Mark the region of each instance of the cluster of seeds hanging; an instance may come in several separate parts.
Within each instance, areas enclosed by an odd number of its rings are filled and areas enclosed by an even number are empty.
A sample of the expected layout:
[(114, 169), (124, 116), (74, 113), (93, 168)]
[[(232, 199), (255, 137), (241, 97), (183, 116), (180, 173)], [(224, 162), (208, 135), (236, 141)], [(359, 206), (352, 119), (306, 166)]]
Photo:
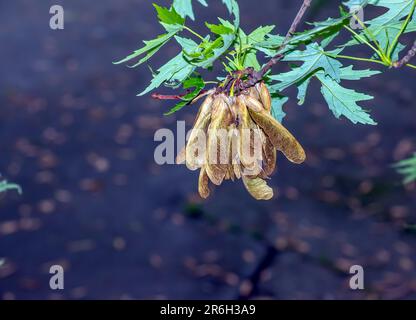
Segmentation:
[(291, 162), (298, 164), (304, 162), (306, 158), (305, 151), (293, 135), (271, 115), (271, 99), (269, 91), (264, 83), (258, 83), (257, 85), (235, 96), (231, 96), (213, 91), (207, 93), (207, 97), (201, 106), (199, 112), (185, 148), (178, 156), (177, 163), (185, 163), (190, 170), (200, 170), (199, 183), (199, 193), (202, 198), (208, 198), (210, 194), (209, 184), (220, 185), (226, 180), (242, 179), (247, 190), (256, 200), (270, 200), (273, 196), (273, 189), (268, 186), (266, 182), (276, 169), (277, 150), (282, 152)]

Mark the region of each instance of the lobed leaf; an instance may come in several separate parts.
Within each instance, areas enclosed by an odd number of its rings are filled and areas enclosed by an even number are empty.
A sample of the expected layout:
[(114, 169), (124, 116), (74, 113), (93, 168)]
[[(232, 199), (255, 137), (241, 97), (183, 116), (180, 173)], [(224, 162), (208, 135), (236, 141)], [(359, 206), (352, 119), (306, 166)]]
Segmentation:
[(355, 124), (357, 123), (373, 125), (377, 124), (364, 109), (357, 104), (359, 102), (373, 99), (373, 97), (365, 94), (359, 93), (353, 90), (342, 87), (339, 83), (323, 72), (319, 71), (316, 76), (320, 81), (322, 85), (321, 91), (330, 109), (337, 119), (344, 116)]
[(22, 192), (22, 190), (20, 186), (16, 184), (10, 183), (4, 180), (5, 181), (0, 181), (0, 193), (5, 192), (10, 190), (14, 190), (18, 192), (20, 195)]

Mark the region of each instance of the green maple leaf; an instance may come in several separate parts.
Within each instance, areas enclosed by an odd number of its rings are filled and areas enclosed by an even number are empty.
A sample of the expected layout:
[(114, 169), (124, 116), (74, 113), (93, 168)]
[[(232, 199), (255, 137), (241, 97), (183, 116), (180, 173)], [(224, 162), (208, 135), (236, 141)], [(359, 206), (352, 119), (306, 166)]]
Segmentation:
[(19, 185), (11, 183), (6, 182), (8, 181), (2, 180), (4, 181), (0, 181), (0, 193), (5, 192), (11, 190), (16, 190), (20, 195), (22, 192), (21, 187)]
[(312, 23), (313, 28), (297, 34), (291, 38), (289, 43), (292, 44), (311, 41), (317, 38), (322, 36), (327, 37), (332, 34), (339, 32), (345, 24), (349, 22), (351, 15), (341, 12), (342, 16), (338, 18), (329, 18), (324, 21)]
[(352, 8), (358, 6), (363, 6), (369, 5), (381, 7), (387, 9), (387, 12), (371, 20), (366, 22), (370, 25), (377, 25), (381, 26), (385, 25), (389, 25), (397, 22), (408, 16), (412, 8), (414, 0), (351, 0), (344, 3), (347, 7)]
[(404, 183), (407, 184), (416, 181), (416, 154), (414, 154), (414, 156), (408, 159), (401, 161), (394, 166), (400, 174), (401, 174), (405, 177), (404, 179)]
[(283, 109), (284, 104), (290, 99), (287, 97), (282, 96), (278, 94), (272, 94), (272, 106), (271, 113), (273, 117), (281, 123), (286, 115), (286, 114)]
[[(373, 25), (368, 27), (368, 31), (373, 35), (380, 45), (384, 52), (387, 52), (390, 46), (401, 31), (403, 23), (401, 21), (386, 25)], [(405, 47), (402, 43), (398, 43), (392, 53), (392, 60), (397, 61), (400, 53)], [(405, 34), (416, 31), (416, 21), (411, 20), (404, 31)], [(353, 37), (350, 41), (343, 45), (344, 47), (348, 46), (352, 46), (360, 44), (360, 42), (357, 38)], [(365, 38), (365, 33), (361, 31), (360, 36)]]
[[(179, 15), (184, 18), (188, 17), (193, 20), (195, 20), (195, 18), (192, 4), (193, 0), (173, 0), (173, 7)], [(208, 6), (207, 2), (204, 0), (198, 0), (198, 2), (202, 5), (206, 7)]]
[(149, 86), (142, 92), (137, 95), (142, 96), (159, 87), (164, 84), (173, 83), (177, 83), (179, 84), (189, 77), (193, 72), (195, 70), (195, 66), (191, 65), (184, 57), (182, 52), (176, 56), (164, 65), (160, 67), (154, 75)]
[(158, 17), (160, 22), (164, 24), (171, 25), (184, 25), (185, 21), (185, 20), (181, 15), (177, 13), (174, 7), (170, 8), (170, 9), (163, 7), (156, 5), (158, 4), (153, 4), (157, 12)]
[(337, 119), (344, 116), (355, 124), (359, 123), (364, 124), (376, 125), (377, 124), (363, 108), (358, 105), (358, 102), (370, 100), (374, 97), (361, 93), (359, 93), (353, 90), (342, 87), (339, 83), (320, 70), (316, 75), (322, 84), (321, 91), (330, 109)]
[(235, 43), (234, 47), (236, 52), (241, 52), (241, 58), (240, 62), (244, 68), (252, 67), (256, 70), (260, 70), (261, 66), (257, 57), (258, 49), (256, 48), (257, 44), (266, 42), (266, 38), (275, 27), (276, 26), (271, 25), (269, 26), (261, 26), (257, 28), (248, 35), (240, 28)]
[(195, 70), (196, 66), (189, 61), (185, 56), (184, 52), (193, 50), (198, 47), (197, 43), (191, 39), (175, 36), (175, 39), (182, 48), (183, 51), (169, 61), (164, 65), (160, 67), (154, 75), (149, 86), (145, 90), (138, 95), (141, 96), (163, 85), (177, 87), (191, 75)]
[[(340, 80), (359, 80), (363, 78), (371, 77), (381, 73), (380, 71), (368, 69), (362, 70), (354, 70), (352, 64), (351, 66), (340, 68)], [(305, 101), (308, 88), (310, 83), (312, 79), (312, 74), (311, 77), (304, 78), (304, 80), (297, 84), (298, 90), (298, 94), (297, 96), (299, 105), (303, 105)]]
[(239, 27), (240, 23), (240, 11), (238, 3), (236, 0), (222, 0), (222, 1), (226, 6), (230, 14), (234, 15), (234, 27), (237, 29)]
[[(253, 44), (253, 47), (257, 50), (263, 53), (268, 57), (272, 57), (276, 55), (278, 50), (283, 43), (285, 39), (285, 37), (284, 36), (268, 34), (263, 41), (256, 43)], [(292, 46), (288, 45), (287, 50), (289, 50), (293, 48)]]
[(363, 70), (354, 70), (352, 65), (350, 65), (350, 66), (342, 68), (340, 71), (340, 76), (342, 80), (359, 80), (363, 78), (367, 78), (381, 73), (380, 71), (376, 70), (367, 69)]
[(121, 64), (130, 61), (139, 57), (146, 53), (146, 55), (136, 63), (131, 66), (132, 68), (141, 65), (147, 61), (155, 54), (167, 43), (179, 32), (183, 30), (185, 19), (180, 16), (175, 10), (174, 8), (169, 9), (153, 4), (157, 12), (158, 17), (161, 24), (168, 32), (159, 36), (155, 39), (147, 41), (143, 41), (145, 46), (135, 51), (131, 54), (124, 58), (118, 61), (114, 62), (114, 64)]
[(144, 57), (135, 64), (130, 67), (136, 67), (142, 64), (147, 61), (177, 33), (177, 31), (171, 32), (160, 36), (155, 39), (148, 41), (143, 41), (145, 46), (135, 51), (128, 56), (118, 61), (114, 62), (114, 64), (121, 64), (132, 60), (141, 56), (146, 53), (145, 57)]
[(298, 93), (297, 97), (298, 101), (298, 105), (303, 105), (305, 101), (308, 87), (312, 78), (310, 76), (299, 83), (297, 84), (298, 88)]
[(225, 24), (221, 24), (215, 25), (217, 24), (212, 24), (206, 23), (207, 28), (213, 33), (219, 35), (230, 34), (234, 33), (234, 29), (224, 25)]
[(336, 55), (342, 51), (342, 49), (337, 49), (333, 51), (325, 52), (323, 48), (316, 43), (312, 43), (303, 51), (294, 51), (286, 55), (283, 61), (300, 61), (305, 62), (300, 66), (293, 69), (293, 70), (286, 73), (270, 76), (271, 79), (275, 81), (279, 81), (279, 83), (272, 86), (272, 91), (280, 91), (285, 89), (292, 85), (296, 84), (302, 81), (305, 77), (309, 76), (319, 69), (323, 69), (326, 74), (338, 81), (340, 80), (340, 69), (342, 65), (339, 61), (327, 55)]
[(247, 37), (247, 44), (250, 45), (254, 45), (265, 42), (267, 36), (275, 29), (275, 25), (269, 25), (267, 26), (261, 26), (256, 29), (250, 33)]
[(195, 66), (201, 67), (205, 69), (212, 67), (213, 63), (225, 53), (231, 46), (236, 38), (236, 34), (223, 34), (215, 40), (204, 50), (203, 55), (204, 57), (202, 61), (192, 62)]

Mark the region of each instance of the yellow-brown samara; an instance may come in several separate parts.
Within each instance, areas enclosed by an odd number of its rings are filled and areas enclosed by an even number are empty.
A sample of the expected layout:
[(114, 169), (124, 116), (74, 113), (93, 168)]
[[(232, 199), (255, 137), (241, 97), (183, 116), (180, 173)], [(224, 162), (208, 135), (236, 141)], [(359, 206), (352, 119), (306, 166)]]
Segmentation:
[(235, 96), (228, 96), (222, 93), (209, 92), (199, 111), (185, 148), (177, 157), (177, 164), (185, 163), (190, 170), (200, 170), (199, 185), (198, 191), (201, 197), (205, 199), (209, 197), (210, 193), (209, 183), (220, 186), (224, 180), (235, 180), (242, 179), (247, 190), (256, 200), (270, 200), (274, 194), (273, 189), (268, 186), (266, 182), (276, 170), (276, 163), (277, 151), (281, 152), (292, 162), (298, 164), (303, 163), (306, 158), (305, 151), (296, 139), (282, 124), (275, 120), (271, 114), (271, 97), (269, 91), (264, 83), (258, 83), (257, 85)]

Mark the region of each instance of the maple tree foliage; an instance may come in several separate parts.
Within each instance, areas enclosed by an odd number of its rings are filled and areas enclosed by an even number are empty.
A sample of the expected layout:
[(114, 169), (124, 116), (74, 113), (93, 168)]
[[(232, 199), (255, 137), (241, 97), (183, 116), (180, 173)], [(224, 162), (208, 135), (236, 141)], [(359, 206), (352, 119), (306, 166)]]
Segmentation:
[[(144, 46), (115, 63), (119, 64), (126, 63), (133, 68), (148, 62), (168, 42), (175, 41), (178, 46), (178, 54), (155, 70), (151, 82), (139, 95), (144, 95), (164, 86), (180, 90), (185, 93), (169, 96), (162, 96), (153, 92), (153, 98), (179, 100), (165, 115), (175, 113), (193, 102), (211, 87), (218, 88), (232, 96), (235, 90), (233, 80), (246, 80), (241, 88), (246, 89), (261, 81), (266, 85), (271, 94), (272, 102), (271, 114), (277, 121), (282, 122), (285, 116), (284, 108), (290, 98), (286, 94), (287, 89), (291, 87), (297, 88), (297, 102), (300, 106), (305, 103), (310, 83), (314, 80), (319, 84), (323, 99), (336, 118), (345, 118), (355, 124), (376, 125), (377, 121), (370, 113), (371, 108), (369, 102), (374, 96), (351, 89), (348, 83), (375, 76), (392, 68), (416, 68), (410, 61), (416, 53), (416, 43), (402, 43), (402, 35), (416, 32), (416, 0), (351, 0), (341, 3), (339, 16), (320, 21), (309, 23), (306, 29), (299, 32), (299, 23), (312, 1), (305, 0), (288, 33), (277, 32), (274, 25), (264, 25), (250, 31), (244, 30), (240, 20), (240, 10), (237, 0), (221, 0), (228, 11), (230, 18), (220, 18), (216, 21), (204, 22), (208, 34), (200, 35), (188, 26), (188, 21), (197, 19), (192, 6), (199, 5), (207, 7), (215, 0), (173, 0), (171, 7), (164, 7), (154, 4), (158, 19), (164, 32), (155, 38), (144, 42)], [(398, 164), (399, 171), (407, 176), (406, 182), (416, 179), (416, 162), (414, 158)], [(360, 9), (373, 10), (377, 7), (382, 8), (382, 14), (369, 20), (361, 20), (357, 13)], [(201, 70), (212, 70), (215, 63), (223, 66), (223, 72), (208, 80), (201, 75)], [(286, 72), (276, 72), (272, 67), (277, 63), (285, 64), (291, 69)], [(366, 46), (369, 52), (367, 56), (355, 56), (357, 46)], [(368, 62), (368, 68), (361, 70), (353, 66), (356, 61)], [(341, 32), (348, 35), (348, 41), (342, 42)], [(353, 19), (360, 28), (352, 28), (350, 24)]]
[[(347, 61), (362, 60), (387, 67), (393, 67), (406, 47), (399, 39), (402, 34), (416, 31), (415, 0), (351, 0), (344, 3), (340, 10), (340, 17), (330, 18), (324, 21), (309, 23), (313, 27), (292, 36), (286, 46), (281, 50), (285, 37), (278, 33), (274, 33), (275, 25), (261, 26), (250, 32), (245, 32), (240, 24), (239, 9), (237, 0), (222, 0), (229, 12), (233, 17), (231, 21), (221, 18), (216, 24), (205, 22), (209, 34), (202, 36), (186, 26), (186, 19), (195, 19), (193, 4), (198, 3), (207, 7), (211, 1), (174, 0), (170, 9), (154, 4), (160, 24), (166, 32), (154, 39), (144, 42), (144, 46), (116, 63), (131, 63), (130, 67), (136, 67), (146, 62), (169, 41), (176, 41), (180, 48), (180, 52), (166, 63), (157, 69), (149, 86), (138, 95), (143, 95), (156, 89), (163, 85), (175, 88), (182, 86), (188, 92), (168, 114), (178, 111), (194, 99), (211, 82), (206, 82), (199, 74), (200, 69), (211, 69), (214, 63), (221, 63), (224, 67), (224, 74), (251, 67), (258, 71), (262, 68), (261, 62), (281, 53), (285, 57), (280, 61), (290, 63), (292, 70), (288, 72), (275, 74), (272, 70), (263, 77), (273, 96), (273, 114), (281, 122), (284, 117), (283, 106), (289, 100), (284, 95), (286, 89), (293, 86), (298, 87), (298, 104), (304, 104), (310, 82), (314, 80), (320, 81), (322, 94), (330, 109), (337, 118), (343, 116), (355, 123), (375, 125), (375, 121), (361, 103), (374, 97), (349, 89), (347, 82), (377, 75), (387, 68), (356, 70)], [(355, 8), (360, 7), (383, 7), (388, 11), (374, 19), (359, 22), (363, 27), (355, 31), (349, 27), (351, 19), (360, 19), (354, 13)], [(373, 51), (369, 57), (346, 56), (343, 52), (356, 45), (366, 45)], [(350, 40), (343, 44), (333, 44), (342, 31), (351, 34)], [(215, 82), (219, 85), (224, 78), (220, 76)], [(411, 64), (406, 65), (413, 68)]]

